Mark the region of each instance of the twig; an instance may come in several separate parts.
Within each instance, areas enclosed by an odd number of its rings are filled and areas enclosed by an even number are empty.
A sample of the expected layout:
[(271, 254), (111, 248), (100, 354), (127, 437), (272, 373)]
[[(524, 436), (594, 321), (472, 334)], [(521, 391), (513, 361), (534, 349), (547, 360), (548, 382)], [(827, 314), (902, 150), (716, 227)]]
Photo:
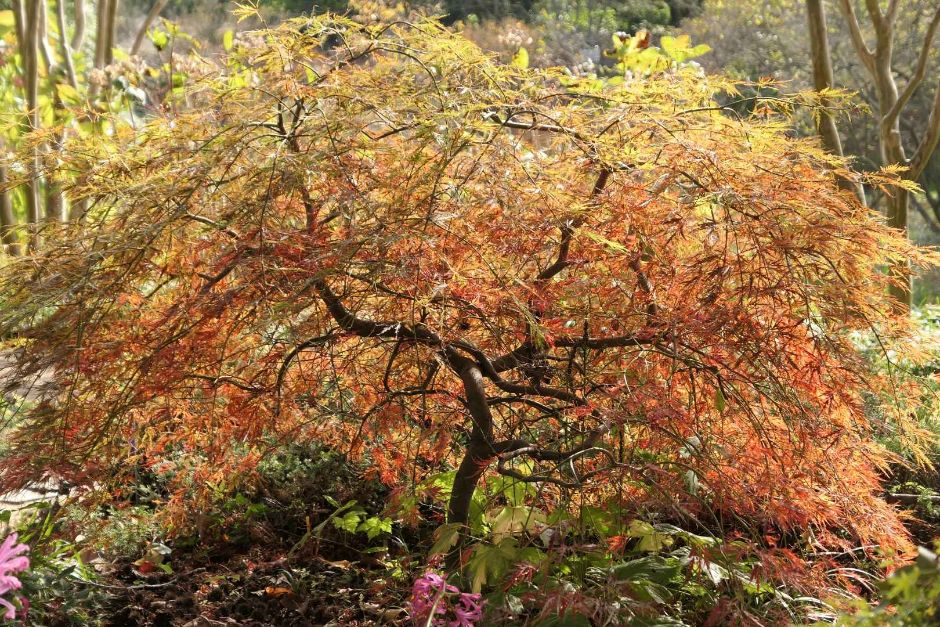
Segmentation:
[(145, 589), (166, 587), (175, 583), (182, 577), (190, 575), (207, 570), (205, 568), (197, 568), (186, 573), (178, 575), (168, 581), (159, 583), (147, 584), (138, 584), (125, 586), (108, 584), (104, 584), (89, 580), (77, 579), (78, 582), (95, 587), (114, 590), (128, 590)]

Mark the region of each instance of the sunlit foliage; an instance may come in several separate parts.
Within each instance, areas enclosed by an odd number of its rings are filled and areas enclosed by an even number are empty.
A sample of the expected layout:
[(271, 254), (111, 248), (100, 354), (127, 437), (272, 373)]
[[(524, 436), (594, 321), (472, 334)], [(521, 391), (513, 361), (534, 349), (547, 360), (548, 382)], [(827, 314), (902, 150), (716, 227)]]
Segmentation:
[[(224, 66), (204, 71), (187, 97), (193, 107), (93, 141), (75, 137), (45, 168), (79, 177), (67, 193), (90, 203), (84, 222), (47, 226), (43, 253), (7, 265), (0, 284), (0, 329), (22, 339), (16, 362), (22, 381), (43, 372), (56, 382), (43, 401), (23, 407), (14, 417), (13, 454), (0, 468), (4, 489), (52, 475), (91, 490), (117, 489), (134, 466), (146, 465), (168, 477), (174, 491), (166, 511), (176, 521), (248, 475), (278, 442), (317, 441), (367, 461), (381, 481), (409, 488), (430, 474), (455, 468), (448, 520), (464, 526), (479, 477), (493, 473), (540, 487), (528, 504), (545, 510), (566, 507), (570, 496), (729, 534), (766, 556), (761, 571), (770, 579), (797, 577), (803, 565), (783, 544), (842, 550), (875, 544), (886, 554), (911, 550), (896, 511), (880, 498), (880, 473), (891, 456), (871, 439), (865, 402), (888, 397), (877, 428), (894, 429), (915, 447), (921, 435), (907, 418), (906, 395), (887, 372), (873, 372), (853, 345), (853, 332), (877, 332), (885, 344), (904, 335), (909, 322), (892, 315), (880, 263), (933, 263), (835, 184), (836, 176), (857, 177), (811, 140), (790, 137), (785, 99), (755, 103), (751, 118), (725, 114), (712, 97), (735, 86), (681, 67), (606, 87), (554, 73), (501, 65), (433, 21), (378, 27), (327, 17), (292, 21), (234, 47)], [(887, 174), (868, 177), (875, 186), (891, 182)]]

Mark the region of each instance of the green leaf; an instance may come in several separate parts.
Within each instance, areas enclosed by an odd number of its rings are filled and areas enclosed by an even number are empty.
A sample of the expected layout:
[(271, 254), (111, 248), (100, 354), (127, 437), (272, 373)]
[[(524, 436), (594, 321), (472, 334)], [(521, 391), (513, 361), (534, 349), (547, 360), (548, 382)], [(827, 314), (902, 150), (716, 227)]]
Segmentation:
[(630, 537), (639, 539), (638, 550), (646, 552), (656, 552), (670, 546), (674, 543), (674, 538), (667, 534), (656, 531), (650, 523), (638, 520), (633, 520), (627, 530), (626, 534)]
[(368, 539), (371, 540), (383, 534), (391, 533), (393, 521), (389, 518), (385, 518), (373, 516), (361, 522), (355, 531), (366, 533)]
[(605, 538), (611, 537), (615, 525), (614, 516), (608, 511), (604, 509), (591, 506), (584, 506), (581, 510), (581, 516), (584, 526), (587, 530), (592, 530), (602, 537)]
[(77, 89), (66, 83), (60, 83), (56, 85), (59, 98), (63, 103), (70, 105), (78, 104), (81, 100), (81, 97)]
[(544, 513), (537, 509), (524, 506), (508, 506), (501, 509), (491, 521), (491, 527), (494, 540), (498, 542), (505, 537), (527, 531), (534, 531), (536, 527), (545, 523), (546, 519)]
[(355, 533), (358, 528), (361, 521), (360, 511), (349, 511), (343, 516), (333, 518), (332, 522), (335, 527), (349, 533)]
[(473, 555), (467, 565), (468, 570), (472, 577), (472, 591), (478, 593), (487, 582), (495, 580), (502, 576), (513, 562), (519, 557), (519, 551), (514, 538), (507, 538), (497, 545), (482, 543), (477, 545)]
[(169, 36), (167, 32), (160, 30), (152, 30), (147, 34), (150, 40), (158, 51), (162, 51), (169, 43)]
[(230, 51), (233, 47), (234, 43), (234, 34), (232, 30), (226, 30), (223, 36), (223, 46), (226, 51)]
[(641, 601), (650, 602), (650, 601), (661, 604), (666, 604), (672, 601), (673, 596), (669, 589), (662, 585), (648, 580), (641, 580), (632, 583), (631, 590), (636, 598)]
[(718, 412), (722, 413), (726, 407), (726, 400), (723, 393), (720, 388), (716, 389), (715, 398), (715, 405)]
[(688, 35), (683, 35), (677, 38), (669, 35), (663, 35), (660, 40), (660, 46), (667, 55), (677, 60), (676, 55), (686, 48), (688, 47), (690, 39)]
[(682, 63), (702, 55), (712, 50), (708, 45), (702, 44), (692, 47), (689, 35), (682, 35), (678, 37), (663, 36), (660, 41), (660, 45), (664, 53), (670, 58), (677, 62)]
[(525, 47), (520, 47), (513, 57), (511, 61), (511, 65), (521, 69), (525, 69), (529, 67), (529, 55)]
[[(511, 506), (523, 506), (526, 496), (536, 497), (538, 491), (533, 484), (521, 481), (511, 477), (497, 475), (490, 480), (487, 485), (487, 491), (491, 494), (497, 494), (503, 496)], [(532, 464), (528, 462), (519, 462), (515, 467), (528, 474), (532, 472)]]
[(703, 55), (711, 51), (712, 49), (709, 45), (705, 44), (699, 44), (689, 49), (686, 53), (686, 60), (692, 59)]
[(443, 524), (435, 530), (434, 535), (435, 541), (430, 551), (429, 556), (441, 555), (447, 552), (457, 543), (462, 525), (458, 523)]
[(644, 579), (659, 583), (667, 583), (680, 572), (681, 562), (676, 558), (665, 558), (661, 556), (651, 555), (624, 562), (611, 567), (610, 571), (612, 576), (619, 581), (636, 581)]
[(717, 585), (722, 581), (728, 578), (730, 572), (725, 568), (716, 563), (700, 558), (693, 558), (693, 562), (698, 569), (709, 578), (712, 584)]

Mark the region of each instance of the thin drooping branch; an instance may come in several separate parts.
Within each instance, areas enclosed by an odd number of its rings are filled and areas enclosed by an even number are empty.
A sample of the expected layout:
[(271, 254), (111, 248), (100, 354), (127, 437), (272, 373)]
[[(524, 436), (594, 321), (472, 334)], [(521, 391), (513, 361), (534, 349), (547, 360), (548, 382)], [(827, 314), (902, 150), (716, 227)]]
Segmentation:
[(275, 413), (278, 414), (280, 410), (280, 400), (283, 382), (289, 367), (294, 358), (301, 352), (310, 348), (326, 344), (336, 338), (335, 332), (331, 331), (325, 334), (310, 338), (298, 344), (286, 354), (278, 371), (276, 379), (275, 388), (276, 395), (278, 399), (278, 405)]

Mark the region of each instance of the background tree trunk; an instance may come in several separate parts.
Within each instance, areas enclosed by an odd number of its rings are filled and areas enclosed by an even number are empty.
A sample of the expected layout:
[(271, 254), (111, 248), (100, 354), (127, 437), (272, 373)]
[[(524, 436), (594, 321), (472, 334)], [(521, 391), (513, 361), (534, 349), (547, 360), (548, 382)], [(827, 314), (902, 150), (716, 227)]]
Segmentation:
[[(814, 88), (820, 92), (833, 88), (834, 82), (831, 55), (829, 47), (826, 18), (822, 0), (806, 0), (811, 53), (813, 64)], [(843, 149), (834, 116), (828, 111), (822, 111), (817, 122), (817, 130), (827, 150), (839, 156), (843, 156)], [(841, 177), (839, 181), (840, 186), (853, 192), (864, 205), (866, 201), (864, 190), (861, 185)], [(829, 105), (828, 99), (823, 98), (821, 103), (824, 107)]]
[(16, 219), (13, 211), (12, 194), (12, 190), (5, 189), (5, 185), (8, 180), (8, 173), (5, 165), (0, 164), (0, 236), (8, 254), (15, 256), (19, 255), (21, 251), (17, 234), (15, 230), (16, 224)]
[(448, 507), (447, 522), (463, 526), (457, 544), (449, 553), (447, 557), (448, 562), (455, 566), (459, 563), (460, 553), (469, 534), (469, 521), (473, 495), (479, 481), (494, 456), (494, 442), (492, 414), (488, 403), (482, 374), (478, 365), (471, 360), (453, 353), (448, 355), (451, 366), (462, 380), (473, 425), (471, 430), (470, 437), (464, 456), (456, 472)]
[[(39, 61), (39, 2), (27, 1), (24, 6), (22, 0), (14, 0), (14, 19), (24, 22), (22, 27), (17, 26), (17, 31), (24, 35), (18, 42), (23, 65), (26, 106), (25, 126), (27, 130), (34, 131), (40, 128), (41, 120), (38, 107)], [(27, 218), (30, 228), (29, 249), (35, 252), (39, 246), (39, 226), (42, 219), (42, 211), (40, 197), (40, 149), (36, 147), (33, 151), (29, 169), (30, 176), (24, 190), (26, 198)]]
[[(871, 77), (878, 101), (879, 147), (882, 165), (900, 165), (908, 167), (905, 177), (915, 182), (921, 176), (940, 139), (940, 84), (936, 88), (933, 108), (920, 142), (909, 159), (902, 140), (900, 119), (908, 102), (925, 78), (928, 60), (936, 34), (940, 28), (940, 4), (936, 8), (924, 38), (915, 68), (903, 90), (899, 91), (892, 65), (896, 28), (896, 20), (901, 0), (889, 0), (884, 12), (879, 0), (865, 0), (865, 4), (875, 35), (875, 49), (871, 49), (866, 42), (852, 0), (839, 0), (839, 5), (856, 53)], [(898, 188), (887, 201), (886, 212), (889, 225), (907, 233), (910, 193)], [(912, 304), (912, 276), (909, 264), (905, 263), (896, 266), (890, 270), (899, 283), (889, 289), (901, 309), (909, 310)]]
[(84, 42), (85, 26), (85, 7), (84, 0), (74, 0), (74, 32), (70, 43), (73, 50), (79, 50), (82, 46)]

